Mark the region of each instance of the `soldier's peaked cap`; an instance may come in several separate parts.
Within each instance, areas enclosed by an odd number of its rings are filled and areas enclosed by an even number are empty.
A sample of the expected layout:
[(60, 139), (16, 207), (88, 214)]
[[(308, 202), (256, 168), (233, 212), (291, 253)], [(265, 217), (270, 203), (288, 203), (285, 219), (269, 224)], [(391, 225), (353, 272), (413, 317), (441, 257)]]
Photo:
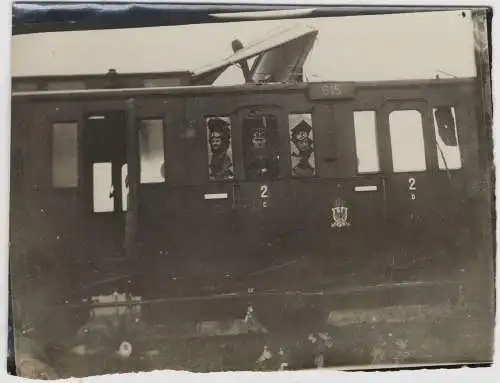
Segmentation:
[(252, 119), (248, 121), (248, 125), (247, 127), (249, 132), (251, 136), (264, 137), (266, 136), (266, 128), (262, 120), (263, 119)]

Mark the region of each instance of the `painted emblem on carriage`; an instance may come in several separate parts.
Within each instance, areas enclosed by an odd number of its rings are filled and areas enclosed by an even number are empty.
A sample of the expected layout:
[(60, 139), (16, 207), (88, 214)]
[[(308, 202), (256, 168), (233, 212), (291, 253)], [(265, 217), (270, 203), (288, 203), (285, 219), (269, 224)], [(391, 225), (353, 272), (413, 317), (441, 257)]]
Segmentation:
[(345, 202), (339, 198), (335, 203), (335, 207), (332, 208), (332, 218), (331, 227), (336, 228), (349, 227), (350, 225), (348, 213), (348, 207), (345, 206)]

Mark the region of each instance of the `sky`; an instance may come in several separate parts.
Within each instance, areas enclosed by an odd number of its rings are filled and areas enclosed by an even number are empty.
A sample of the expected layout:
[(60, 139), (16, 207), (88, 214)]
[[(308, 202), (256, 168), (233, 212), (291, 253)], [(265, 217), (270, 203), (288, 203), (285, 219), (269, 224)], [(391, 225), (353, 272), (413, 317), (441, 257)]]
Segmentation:
[[(461, 11), (446, 12), (289, 20), (275, 20), (236, 22), (215, 24), (98, 31), (61, 32), (15, 36), (12, 41), (12, 76), (79, 74), (102, 74), (112, 67), (123, 73), (180, 70), (194, 70), (222, 59), (232, 54), (231, 41), (237, 37), (246, 45), (265, 36), (278, 27), (285, 27), (295, 24), (306, 24), (318, 29), (319, 33), (314, 47), (304, 67), (307, 79), (317, 81), (359, 81), (433, 78), (439, 73), (441, 77), (470, 77), (475, 75), (472, 23), (469, 12), (463, 17)], [(241, 74), (238, 68), (227, 71), (219, 80), (219, 84), (239, 82)]]

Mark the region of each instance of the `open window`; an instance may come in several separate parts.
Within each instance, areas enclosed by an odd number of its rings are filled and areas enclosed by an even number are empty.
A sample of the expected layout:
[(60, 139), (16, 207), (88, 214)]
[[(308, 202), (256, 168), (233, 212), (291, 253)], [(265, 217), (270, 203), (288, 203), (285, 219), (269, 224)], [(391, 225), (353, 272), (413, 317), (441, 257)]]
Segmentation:
[(251, 111), (243, 117), (243, 149), (246, 177), (249, 180), (269, 180), (277, 178), (280, 174), (279, 151), (278, 120), (276, 115), (268, 112), (264, 113), (259, 111)]
[(424, 141), (422, 119), (421, 113), (416, 110), (398, 110), (390, 113), (389, 118), (391, 144), (393, 165), (394, 172), (407, 172), (422, 171), (426, 170), (425, 146)]
[(122, 209), (123, 211), (127, 211), (128, 207), (129, 189), (128, 180), (128, 166), (127, 164), (123, 164), (121, 170), (121, 179), (122, 201)]
[(376, 115), (375, 111), (354, 111), (354, 120), (355, 138), (358, 173), (374, 173), (380, 170), (377, 141), (376, 128)]
[(12, 84), (12, 91), (15, 92), (24, 92), (37, 91), (38, 89), (38, 85), (36, 82), (32, 81), (21, 82), (17, 81), (13, 81)]
[(47, 89), (50, 90), (56, 90), (54, 91), (63, 90), (81, 90), (86, 89), (86, 84), (82, 81), (71, 81), (55, 80), (57, 81), (52, 81), (47, 84)]
[(232, 148), (231, 125), (231, 121), (229, 117), (212, 116), (214, 117), (206, 117), (205, 124), (207, 131), (207, 135), (209, 174), (209, 179), (213, 181), (222, 181), (234, 179), (234, 168)]
[(312, 123), (311, 114), (291, 114), (288, 116), (291, 151), (292, 175), (295, 177), (313, 177), (316, 173), (314, 146), (314, 135), (312, 127)]
[(52, 127), (52, 178), (53, 186), (57, 188), (68, 188), (77, 187), (78, 183), (78, 126), (76, 122), (68, 122), (66, 123), (55, 123)]
[(119, 212), (123, 210), (123, 198), (122, 168), (126, 161), (126, 154), (127, 150), (125, 125), (127, 120), (124, 111), (105, 111), (90, 114), (86, 117), (83, 129), (83, 148), (82, 152), (84, 189), (86, 198), (92, 198), (92, 209), (93, 213)]
[(461, 156), (458, 137), (456, 113), (454, 107), (446, 106), (433, 108), (433, 118), (436, 140), (439, 170), (449, 170), (460, 169), (462, 166)]
[(140, 183), (161, 183), (165, 181), (165, 168), (164, 160), (165, 156), (164, 151), (163, 128), (163, 120), (159, 119), (148, 119), (139, 122), (139, 140), (140, 162), (140, 167), (141, 171), (140, 178)]
[(114, 195), (115, 191), (113, 186), (112, 177), (112, 164), (109, 162), (93, 163), (93, 211), (96, 213), (110, 212), (114, 211)]

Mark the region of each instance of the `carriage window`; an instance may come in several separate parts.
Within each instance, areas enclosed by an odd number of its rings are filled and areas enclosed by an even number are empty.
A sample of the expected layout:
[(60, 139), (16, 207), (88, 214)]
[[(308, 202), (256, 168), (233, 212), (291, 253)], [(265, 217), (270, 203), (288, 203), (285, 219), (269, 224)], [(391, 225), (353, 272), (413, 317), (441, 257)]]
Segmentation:
[(54, 187), (61, 188), (76, 187), (78, 184), (78, 138), (78, 129), (76, 121), (71, 123), (57, 123), (53, 125), (52, 134), (53, 132), (52, 143), (52, 179)]
[(453, 107), (441, 107), (433, 109), (433, 119), (437, 145), (438, 165), (441, 170), (454, 169), (460, 169), (462, 165), (461, 160), (460, 147), (459, 149), (457, 130), (455, 108)]
[(222, 181), (223, 180), (230, 180), (234, 178), (234, 170), (231, 140), (231, 122), (229, 117), (208, 117), (206, 120), (207, 138), (209, 161), (209, 174), (210, 180)]
[(263, 114), (252, 112), (247, 115), (243, 120), (244, 150), (246, 175), (248, 180), (265, 180), (277, 178), (280, 172), (278, 145), (278, 130), (277, 119), (274, 114)]
[(374, 111), (356, 111), (354, 114), (354, 124), (355, 134), (356, 152), (358, 164), (358, 173), (366, 173), (377, 172), (380, 170), (378, 152), (376, 132), (376, 115)]
[(164, 152), (163, 129), (163, 120), (141, 120), (139, 127), (139, 139), (140, 161), (141, 172), (140, 179), (140, 183), (160, 183), (165, 181), (164, 166)]
[(47, 85), (47, 89), (50, 90), (81, 90), (86, 89), (85, 83), (82, 81), (52, 81), (54, 82), (49, 82)]
[(128, 197), (129, 193), (128, 182), (128, 167), (127, 163), (122, 165), (121, 174), (121, 180), (122, 200), (122, 209), (123, 211), (127, 211), (128, 207)]
[(104, 163), (94, 163), (93, 168), (93, 208), (94, 212), (112, 212), (114, 209), (114, 201), (113, 194), (114, 192), (112, 184), (112, 164), (108, 162)]
[(292, 174), (297, 177), (310, 177), (315, 175), (314, 140), (312, 128), (311, 114), (290, 114), (288, 118), (289, 120), (289, 125), (291, 148)]
[(391, 143), (393, 164), (393, 171), (398, 172), (421, 171), (426, 169), (425, 148), (424, 144), (422, 120), (421, 114), (416, 110), (404, 110), (400, 111), (392, 111), (389, 117)]
[(14, 92), (23, 92), (34, 91), (38, 90), (38, 88), (37, 83), (33, 82), (13, 82), (12, 87)]
[(151, 79), (144, 79), (143, 82), (144, 87), (162, 87), (177, 86), (181, 85), (182, 79), (178, 78), (153, 78)]

